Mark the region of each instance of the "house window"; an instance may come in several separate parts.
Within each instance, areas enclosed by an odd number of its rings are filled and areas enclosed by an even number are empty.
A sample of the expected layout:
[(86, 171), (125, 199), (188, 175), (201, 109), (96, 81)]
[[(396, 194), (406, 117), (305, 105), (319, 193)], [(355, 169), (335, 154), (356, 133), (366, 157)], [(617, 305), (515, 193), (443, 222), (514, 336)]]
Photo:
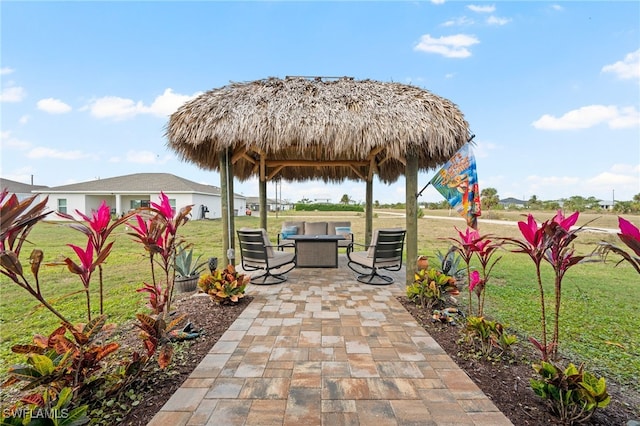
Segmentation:
[(169, 203), (172, 209), (172, 211), (175, 217), (176, 209), (176, 199), (169, 199)]
[(58, 212), (66, 214), (67, 212), (67, 199), (58, 199), (57, 202), (57, 210)]
[(130, 203), (130, 208), (132, 209), (136, 209), (142, 207), (150, 207), (150, 200), (131, 200)]

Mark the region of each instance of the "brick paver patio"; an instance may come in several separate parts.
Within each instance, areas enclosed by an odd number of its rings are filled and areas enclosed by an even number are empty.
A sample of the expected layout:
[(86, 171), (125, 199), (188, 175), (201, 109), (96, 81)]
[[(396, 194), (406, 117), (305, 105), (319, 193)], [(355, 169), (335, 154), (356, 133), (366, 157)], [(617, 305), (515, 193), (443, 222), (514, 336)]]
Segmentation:
[(191, 375), (151, 421), (149, 425), (416, 425), (511, 425), (511, 423), (398, 302), (396, 296), (404, 294), (404, 269), (396, 274), (396, 283), (389, 286), (374, 286), (358, 283), (345, 264), (345, 257), (341, 254), (340, 269), (296, 269), (288, 274), (288, 281), (274, 286), (248, 286), (247, 293), (255, 298), (196, 368)]

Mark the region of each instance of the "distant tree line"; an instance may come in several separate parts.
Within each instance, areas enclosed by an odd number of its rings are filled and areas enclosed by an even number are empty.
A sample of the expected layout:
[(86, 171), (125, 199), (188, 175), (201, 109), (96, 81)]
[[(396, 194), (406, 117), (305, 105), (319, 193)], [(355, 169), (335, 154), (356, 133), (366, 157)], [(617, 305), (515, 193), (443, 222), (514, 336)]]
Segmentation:
[(344, 204), (322, 203), (295, 203), (295, 211), (349, 211), (362, 212), (364, 211), (364, 207), (360, 205), (352, 204)]
[[(533, 194), (523, 205), (517, 207), (532, 210), (545, 210), (554, 211), (560, 209), (567, 211), (604, 211), (600, 206), (600, 200), (592, 196), (587, 198), (580, 196), (574, 196), (564, 199), (548, 201), (540, 200)], [(364, 204), (355, 202), (348, 194), (343, 194), (339, 204), (323, 203), (314, 203), (310, 200), (305, 198), (296, 203), (296, 210), (311, 211), (315, 210), (324, 211), (364, 211)], [(486, 211), (507, 209), (514, 207), (500, 204), (500, 198), (495, 188), (486, 188), (481, 191), (480, 199), (482, 209)], [(619, 214), (640, 214), (640, 192), (630, 201), (615, 201), (612, 211)], [(381, 203), (376, 199), (373, 204), (374, 209), (402, 209), (406, 206), (404, 202), (390, 203)], [(443, 199), (442, 201), (421, 203), (422, 207), (429, 210), (449, 209), (450, 207), (447, 201)]]

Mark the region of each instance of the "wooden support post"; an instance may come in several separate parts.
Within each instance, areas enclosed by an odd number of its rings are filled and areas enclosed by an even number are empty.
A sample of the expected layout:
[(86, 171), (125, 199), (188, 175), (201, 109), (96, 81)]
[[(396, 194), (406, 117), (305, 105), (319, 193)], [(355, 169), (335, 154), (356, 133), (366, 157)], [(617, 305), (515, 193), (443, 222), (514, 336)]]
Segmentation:
[(259, 203), (260, 225), (261, 228), (267, 229), (267, 181), (260, 178), (259, 183)]
[(230, 155), (228, 150), (222, 150), (219, 155), (220, 161), (220, 180), (221, 196), (222, 218), (223, 244), (223, 258), (225, 262), (222, 266), (223, 268), (230, 264), (235, 265), (235, 249), (234, 212), (233, 174), (233, 167), (230, 160)]
[(417, 239), (418, 232), (417, 209), (417, 199), (416, 195), (418, 190), (418, 159), (415, 153), (408, 152), (406, 156), (406, 167), (405, 172), (406, 186), (405, 190), (406, 198), (406, 238), (405, 242), (406, 252), (406, 284), (409, 285), (413, 282), (414, 274), (414, 264), (417, 258)]
[(373, 223), (372, 225), (373, 213), (373, 180), (370, 176), (366, 181), (366, 186), (365, 217), (365, 245), (367, 246), (371, 243), (372, 233)]

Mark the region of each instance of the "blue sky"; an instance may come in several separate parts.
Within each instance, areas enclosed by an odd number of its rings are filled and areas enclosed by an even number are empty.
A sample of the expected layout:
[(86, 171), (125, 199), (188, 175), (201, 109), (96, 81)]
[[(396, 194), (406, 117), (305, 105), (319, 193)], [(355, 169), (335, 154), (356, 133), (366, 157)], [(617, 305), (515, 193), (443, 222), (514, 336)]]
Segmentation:
[[(475, 150), (480, 188), (494, 187), (501, 197), (560, 199), (575, 195), (627, 201), (640, 192), (640, 3), (636, 2), (245, 2), (0, 2), (1, 23), (1, 176), (10, 180), (53, 186), (142, 172), (168, 172), (195, 181), (219, 186), (219, 174), (180, 161), (165, 146), (164, 129), (169, 115), (184, 102), (205, 91), (236, 82), (291, 75), (340, 76), (413, 84), (449, 99), (459, 106), (477, 138)], [(282, 183), (282, 197), (291, 200), (327, 198), (337, 201), (345, 192), (357, 201), (364, 200), (365, 184), (347, 181), (340, 185)], [(374, 199), (384, 203), (404, 201), (404, 179), (390, 185), (374, 184)], [(235, 191), (251, 197), (259, 192), (255, 180), (235, 183)], [(439, 201), (443, 198), (430, 187), (419, 201)], [(426, 184), (436, 171), (420, 173), (418, 186)], [(268, 196), (275, 197), (274, 185), (268, 185)]]

